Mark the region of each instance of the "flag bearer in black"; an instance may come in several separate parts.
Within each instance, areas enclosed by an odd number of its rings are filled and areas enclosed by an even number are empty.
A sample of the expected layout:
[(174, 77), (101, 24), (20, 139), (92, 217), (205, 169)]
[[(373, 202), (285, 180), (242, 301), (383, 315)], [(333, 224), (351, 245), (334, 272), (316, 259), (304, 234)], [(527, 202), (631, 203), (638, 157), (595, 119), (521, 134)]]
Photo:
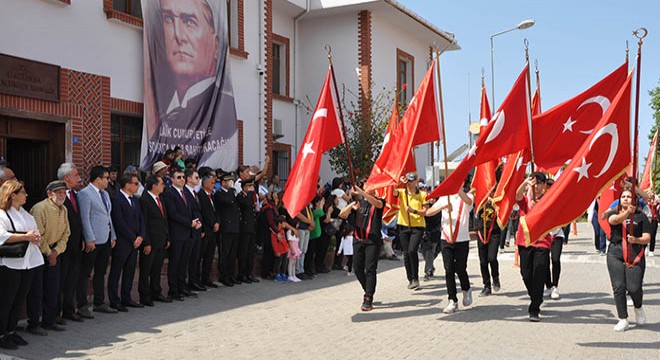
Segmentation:
[(239, 280), (244, 283), (260, 282), (252, 274), (256, 249), (255, 241), (256, 237), (256, 230), (255, 189), (254, 178), (242, 180), (241, 185), (242, 191), (236, 197), (240, 211), (240, 238), (238, 248), (239, 271), (240, 275)]
[(234, 174), (225, 172), (221, 176), (221, 188), (216, 192), (214, 196), (216, 207), (220, 221), (221, 245), (221, 283), (226, 286), (231, 287), (242, 283), (239, 279), (235, 277), (235, 266), (237, 254), (238, 242), (240, 234), (240, 210), (236, 198), (234, 184)]

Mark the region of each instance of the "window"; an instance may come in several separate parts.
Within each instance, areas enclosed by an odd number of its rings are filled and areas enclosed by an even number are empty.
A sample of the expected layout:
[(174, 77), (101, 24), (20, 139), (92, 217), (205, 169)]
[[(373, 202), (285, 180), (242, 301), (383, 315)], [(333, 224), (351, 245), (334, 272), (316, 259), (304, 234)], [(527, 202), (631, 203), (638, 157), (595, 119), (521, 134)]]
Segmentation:
[(228, 37), (230, 48), (230, 54), (247, 59), (249, 54), (245, 51), (244, 36), (244, 0), (226, 0), (227, 4), (227, 25)]
[(143, 122), (142, 118), (128, 116), (115, 114), (111, 114), (111, 163), (116, 166), (122, 171), (129, 165), (139, 165)]
[(289, 39), (279, 35), (273, 34), (273, 41), (271, 50), (272, 62), (272, 93), (275, 95), (279, 95), (279, 99), (288, 100), (289, 94)]
[(290, 170), (290, 146), (281, 144), (273, 144), (278, 145), (276, 149), (273, 150), (272, 157), (273, 160), (272, 165), (272, 174), (277, 174), (280, 178), (280, 183), (283, 187), (288, 178)]
[(408, 105), (412, 98), (414, 89), (414, 57), (411, 55), (397, 48), (397, 89), (399, 92), (399, 103), (404, 109)]
[(113, 0), (113, 9), (142, 19), (141, 0)]

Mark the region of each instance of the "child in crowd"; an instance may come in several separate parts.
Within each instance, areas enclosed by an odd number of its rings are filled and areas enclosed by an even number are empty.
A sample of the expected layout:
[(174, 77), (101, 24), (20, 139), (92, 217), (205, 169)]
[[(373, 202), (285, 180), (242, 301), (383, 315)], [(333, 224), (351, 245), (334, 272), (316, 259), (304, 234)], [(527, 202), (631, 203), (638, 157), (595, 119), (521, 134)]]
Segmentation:
[(301, 252), (298, 245), (299, 239), (292, 230), (287, 230), (286, 235), (289, 243), (288, 262), (288, 282), (300, 282), (301, 280), (300, 278), (296, 277), (296, 273), (295, 269), (296, 261), (300, 258)]
[(284, 216), (278, 216), (274, 219), (277, 225), (277, 232), (270, 228), (271, 234), (271, 240), (274, 257), (273, 273), (275, 274), (275, 281), (282, 283), (287, 281), (287, 277), (286, 273), (287, 267), (287, 255), (289, 251), (289, 246), (286, 237), (284, 226), (286, 219)]
[(338, 257), (343, 253), (347, 258), (347, 265), (343, 267), (347, 272), (347, 276), (352, 276), (353, 246), (353, 227), (348, 224), (344, 225), (340, 245), (337, 252)]

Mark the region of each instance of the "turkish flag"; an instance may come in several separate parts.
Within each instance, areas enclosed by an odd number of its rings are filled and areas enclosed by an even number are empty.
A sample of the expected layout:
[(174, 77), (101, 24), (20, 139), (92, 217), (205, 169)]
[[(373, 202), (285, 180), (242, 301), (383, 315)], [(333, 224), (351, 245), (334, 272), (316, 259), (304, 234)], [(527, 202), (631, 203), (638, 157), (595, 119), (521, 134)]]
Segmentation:
[(656, 130), (653, 140), (652, 140), (644, 169), (643, 175), (640, 183), (640, 187), (642, 190), (646, 190), (650, 188), (654, 188), (653, 179), (654, 181), (655, 156), (657, 149), (657, 145), (658, 131)]
[(531, 120), (530, 103), (527, 80), (529, 68), (527, 63), (526, 65), (499, 109), (490, 120), (485, 130), (481, 132), (478, 140), (458, 166), (445, 180), (427, 196), (431, 198), (454, 194), (458, 192), (472, 167), (530, 147), (529, 130), (529, 124)]
[(365, 186), (365, 190), (372, 190), (398, 184), (399, 179), (407, 168), (413, 147), (417, 145), (440, 140), (433, 73), (435, 68), (435, 61), (433, 61), (409, 105), (401, 121), (390, 137), (373, 168)]
[(618, 199), (620, 195), (623, 188), (622, 183), (628, 175), (624, 174), (619, 178), (614, 181), (603, 191), (598, 199), (598, 221), (600, 226), (606, 234), (609, 239), (611, 236), (610, 224), (607, 219), (601, 219), (600, 215), (607, 211), (614, 201)]
[[(481, 208), (489, 193), (492, 191), (496, 184), (496, 179), (495, 172), (499, 162), (498, 160), (492, 160), (481, 164), (476, 167), (472, 183), (472, 186), (475, 190), (475, 197), (476, 211)], [(482, 80), (481, 108), (480, 111), (480, 133), (485, 133), (491, 114), (485, 87)]]
[(525, 233), (526, 245), (530, 244), (554, 229), (570, 222), (582, 214), (597, 195), (614, 180), (626, 171), (631, 162), (630, 123), (631, 73), (626, 80), (613, 100), (611, 105), (586, 139), (563, 173), (525, 217), (521, 217), (520, 221)]
[(330, 87), (331, 73), (329, 69), (307, 131), (287, 181), (282, 199), (291, 217), (295, 217), (306, 205), (310, 203), (316, 194), (318, 176), (323, 153), (344, 142), (336, 114), (335, 105)]
[(575, 155), (609, 107), (613, 99), (621, 87), (626, 78), (628, 66), (626, 62), (592, 87), (580, 94), (540, 114), (533, 117), (532, 124), (534, 155), (535, 164), (541, 169), (553, 174)]

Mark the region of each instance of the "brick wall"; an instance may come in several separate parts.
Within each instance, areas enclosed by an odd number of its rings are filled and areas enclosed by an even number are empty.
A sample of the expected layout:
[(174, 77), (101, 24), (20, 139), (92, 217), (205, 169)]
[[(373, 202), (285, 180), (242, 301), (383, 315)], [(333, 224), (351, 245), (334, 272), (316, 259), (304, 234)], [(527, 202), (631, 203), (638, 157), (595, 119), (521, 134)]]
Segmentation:
[(360, 70), (359, 87), (359, 101), (361, 114), (368, 119), (371, 111), (372, 91), (371, 92), (372, 74), (372, 13), (367, 10), (359, 11), (358, 18), (358, 61)]

